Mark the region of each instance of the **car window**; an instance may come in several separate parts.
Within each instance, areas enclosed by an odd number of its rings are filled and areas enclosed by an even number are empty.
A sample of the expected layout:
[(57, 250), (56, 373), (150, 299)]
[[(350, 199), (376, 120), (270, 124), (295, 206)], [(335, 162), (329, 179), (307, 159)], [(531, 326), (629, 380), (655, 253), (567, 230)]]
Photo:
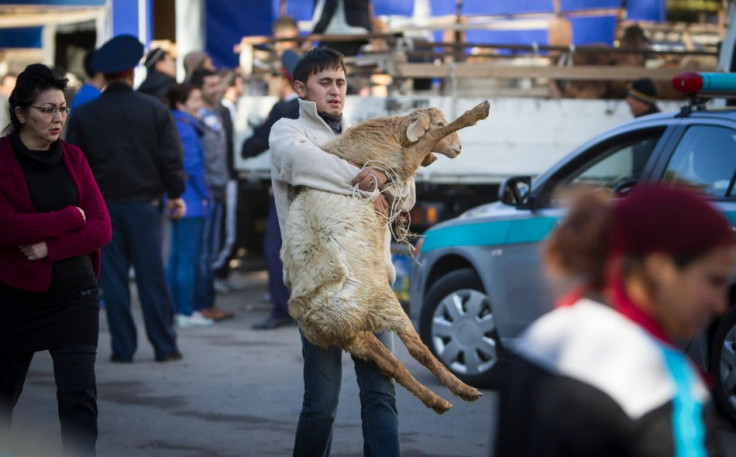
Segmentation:
[(725, 127), (696, 125), (688, 128), (676, 148), (667, 166), (664, 177), (664, 181), (684, 183), (701, 189), (705, 192), (719, 198), (734, 196), (734, 175), (736, 171), (736, 131)]
[(596, 154), (567, 178), (566, 185), (591, 185), (615, 190), (617, 186), (626, 185), (631, 185), (640, 179), (645, 166), (651, 155), (662, 133), (658, 130), (642, 137), (633, 138), (630, 134), (620, 142), (614, 144)]

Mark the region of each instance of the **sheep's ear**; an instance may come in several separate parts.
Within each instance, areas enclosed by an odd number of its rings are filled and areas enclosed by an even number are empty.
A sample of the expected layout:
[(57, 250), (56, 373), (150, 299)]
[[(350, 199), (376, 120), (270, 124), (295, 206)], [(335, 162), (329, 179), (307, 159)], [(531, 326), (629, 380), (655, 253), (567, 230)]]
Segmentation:
[(407, 128), (407, 138), (411, 143), (415, 142), (429, 129), (430, 117), (427, 113), (420, 113), (415, 121), (412, 122)]
[(432, 153), (430, 152), (423, 160), (421, 164), (421, 166), (427, 166), (437, 160), (436, 156)]

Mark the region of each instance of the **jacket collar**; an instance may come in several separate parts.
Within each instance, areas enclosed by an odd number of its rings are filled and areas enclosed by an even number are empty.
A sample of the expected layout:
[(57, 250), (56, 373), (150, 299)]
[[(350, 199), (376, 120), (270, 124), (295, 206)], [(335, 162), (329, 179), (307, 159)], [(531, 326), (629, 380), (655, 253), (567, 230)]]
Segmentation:
[[(319, 116), (315, 102), (299, 98), (300, 112), (300, 118), (305, 117), (309, 118), (312, 121), (317, 123), (321, 125), (326, 129), (333, 135), (335, 135), (334, 133), (327, 123)], [(342, 127), (342, 131), (344, 132), (347, 125), (343, 116)]]
[(123, 82), (117, 82), (117, 81), (108, 84), (102, 92), (104, 93), (113, 92), (132, 92), (133, 88), (129, 85)]

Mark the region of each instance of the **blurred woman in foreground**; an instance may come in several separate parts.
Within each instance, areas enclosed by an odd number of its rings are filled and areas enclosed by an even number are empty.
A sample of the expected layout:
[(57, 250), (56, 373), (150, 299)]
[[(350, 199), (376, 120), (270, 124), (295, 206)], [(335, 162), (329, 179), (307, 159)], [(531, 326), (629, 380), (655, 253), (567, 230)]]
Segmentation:
[(720, 455), (714, 426), (715, 414), (707, 389), (696, 367), (679, 348), (678, 342), (690, 340), (716, 316), (726, 310), (726, 294), (736, 258), (736, 238), (727, 220), (696, 193), (682, 188), (647, 185), (636, 188), (629, 196), (615, 202), (594, 194), (581, 195), (573, 204), (569, 215), (548, 240), (543, 254), (549, 275), (578, 282), (577, 289), (560, 299), (555, 310), (538, 319), (522, 336), (509, 359), (501, 390), (495, 456), (697, 456)]

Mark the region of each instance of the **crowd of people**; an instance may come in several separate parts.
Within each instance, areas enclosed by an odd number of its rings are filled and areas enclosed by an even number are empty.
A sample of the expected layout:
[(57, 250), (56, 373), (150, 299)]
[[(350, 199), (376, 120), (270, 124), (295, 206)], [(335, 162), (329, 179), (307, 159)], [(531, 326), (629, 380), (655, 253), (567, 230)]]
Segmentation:
[[(216, 280), (227, 276), (236, 230), (238, 183), (234, 168), (234, 149), (247, 159), (272, 149), (272, 189), (264, 250), (273, 309), (266, 320), (253, 326), (260, 330), (295, 324), (288, 311), (289, 288), (278, 255), (289, 206), (300, 185), (353, 196), (355, 187), (370, 193), (390, 181), (380, 169), (360, 168), (320, 149), (319, 145), (340, 135), (345, 130), (346, 69), (342, 54), (326, 46), (298, 53), (290, 41), (276, 45), (281, 64), (273, 80), (279, 100), (263, 124), (241, 145), (233, 145), (233, 115), (243, 82), (234, 70), (217, 71), (207, 53), (199, 51), (184, 56), (185, 80), (177, 82), (175, 57), (159, 47), (145, 54), (146, 80), (135, 90), (134, 69), (144, 57), (144, 46), (134, 36), (118, 35), (85, 58), (88, 81), (69, 104), (65, 96), (67, 81), (42, 64), (31, 65), (19, 74), (7, 101), (10, 124), (0, 142), (0, 358), (0, 439), (7, 432), (34, 353), (49, 350), (53, 359), (64, 451), (79, 456), (95, 456), (97, 413), (95, 370), (100, 301), (105, 305), (114, 363), (133, 363), (138, 345), (129, 287), (131, 270), (135, 276), (146, 332), (158, 363), (181, 360), (176, 330), (211, 325), (234, 314), (217, 306)], [(549, 273), (577, 286), (562, 297), (557, 308), (532, 325), (509, 356), (501, 389), (496, 447), (496, 456), (580, 455), (718, 455), (709, 396), (700, 375), (678, 346), (725, 309), (726, 288), (736, 260), (736, 239), (729, 223), (692, 189), (642, 185), (616, 202), (593, 193), (581, 195), (546, 244), (545, 256)], [(302, 337), (304, 396), (294, 443), (294, 456), (329, 456), (341, 384), (342, 358), (339, 348), (319, 348)], [(398, 413), (393, 382), (371, 362), (354, 358), (360, 397), (365, 456), (400, 456)], [(644, 82), (634, 83), (630, 96), (651, 106), (651, 92)], [(294, 23), (282, 19), (275, 24), (274, 35), (292, 37)], [(168, 260), (163, 260), (164, 219), (170, 220)], [(389, 206), (380, 192), (373, 202), (378, 212)], [(378, 335), (390, 350), (392, 334)]]

